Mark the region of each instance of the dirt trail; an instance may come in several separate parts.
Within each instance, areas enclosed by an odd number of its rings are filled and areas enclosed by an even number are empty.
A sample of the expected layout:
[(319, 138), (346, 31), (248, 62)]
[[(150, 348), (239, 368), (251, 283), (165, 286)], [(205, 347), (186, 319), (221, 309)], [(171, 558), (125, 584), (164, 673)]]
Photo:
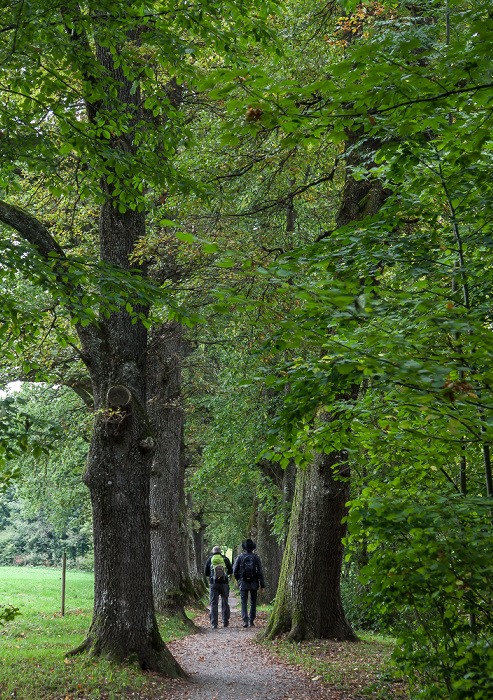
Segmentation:
[[(168, 700), (183, 699), (190, 700), (302, 700), (309, 698), (313, 700), (341, 700), (351, 696), (322, 687), (320, 683), (312, 680), (295, 667), (283, 664), (271, 656), (268, 651), (254, 643), (252, 639), (265, 623), (260, 613), (254, 628), (243, 629), (240, 614), (236, 607), (239, 601), (230, 595), (231, 618), (229, 627), (214, 629), (209, 626), (208, 615), (201, 616), (195, 623), (203, 625), (200, 632), (168, 644), (169, 649), (189, 676), (187, 681), (175, 681), (167, 687), (162, 697)], [(219, 622), (222, 617), (219, 610)]]

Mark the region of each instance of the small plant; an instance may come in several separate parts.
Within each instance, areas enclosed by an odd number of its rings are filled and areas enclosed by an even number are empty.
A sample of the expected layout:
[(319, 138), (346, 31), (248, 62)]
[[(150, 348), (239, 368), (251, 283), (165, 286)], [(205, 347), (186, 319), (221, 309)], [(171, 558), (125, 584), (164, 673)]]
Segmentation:
[(11, 605), (0, 605), (0, 626), (3, 626), (5, 622), (10, 622), (15, 619), (15, 617), (21, 614), (19, 608), (15, 607)]

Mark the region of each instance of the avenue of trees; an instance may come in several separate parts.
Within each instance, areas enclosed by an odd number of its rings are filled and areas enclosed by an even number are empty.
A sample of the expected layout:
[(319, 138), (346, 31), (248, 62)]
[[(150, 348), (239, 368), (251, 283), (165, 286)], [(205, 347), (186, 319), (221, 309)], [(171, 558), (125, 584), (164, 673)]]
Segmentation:
[(213, 543), (236, 550), (245, 536), (255, 537), (267, 576), (266, 602), (274, 601), (265, 637), (356, 639), (359, 626), (387, 630), (397, 637), (394, 662), (409, 679), (412, 697), (478, 699), (493, 695), (492, 540), (493, 339), (491, 329), (493, 14), (488, 2), (328, 2), (288, 0), (281, 6), (253, 0), (171, 4), (164, 2), (0, 2), (0, 204), (2, 385), (21, 380), (23, 389), (0, 400), (0, 520), (1, 564), (57, 564), (63, 550), (75, 566), (95, 568), (94, 620), (78, 653), (137, 659), (142, 667), (178, 677), (183, 672), (160, 639), (154, 610), (185, 616), (184, 608), (201, 600), (204, 556)]

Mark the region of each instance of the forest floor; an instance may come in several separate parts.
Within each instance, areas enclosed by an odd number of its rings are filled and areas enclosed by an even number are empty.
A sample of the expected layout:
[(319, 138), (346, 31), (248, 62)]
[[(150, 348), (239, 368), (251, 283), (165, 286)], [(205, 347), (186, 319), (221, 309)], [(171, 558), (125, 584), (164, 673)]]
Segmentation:
[(211, 629), (207, 612), (194, 619), (199, 628), (199, 633), (188, 635), (167, 645), (189, 677), (185, 680), (166, 680), (156, 675), (147, 685), (145, 698), (164, 700), (303, 700), (375, 700), (382, 697), (388, 700), (406, 698), (405, 686), (387, 671), (390, 646), (379, 645), (376, 641), (358, 643), (336, 642), (318, 642), (312, 645), (289, 645), (289, 651), (282, 645), (257, 643), (255, 636), (267, 622), (267, 613), (258, 613), (255, 626), (243, 630), (241, 617), (237, 609), (238, 601), (230, 595), (231, 615), (230, 625), (226, 628)]

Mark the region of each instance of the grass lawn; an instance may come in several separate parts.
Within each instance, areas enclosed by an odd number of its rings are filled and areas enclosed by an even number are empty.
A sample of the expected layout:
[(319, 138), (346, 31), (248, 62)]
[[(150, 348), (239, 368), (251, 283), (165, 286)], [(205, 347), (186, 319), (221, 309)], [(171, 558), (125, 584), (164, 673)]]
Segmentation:
[[(149, 697), (153, 684), (152, 674), (142, 674), (140, 669), (129, 666), (118, 667), (108, 662), (80, 657), (65, 659), (64, 654), (82, 642), (91, 622), (93, 599), (93, 574), (68, 570), (66, 578), (65, 616), (61, 617), (61, 570), (41, 567), (0, 567), (0, 604), (11, 604), (21, 609), (22, 615), (0, 628), (0, 698), (16, 698), (20, 700), (67, 700), (100, 698), (107, 700), (128, 697)], [(184, 626), (175, 620), (158, 618), (163, 638), (166, 642), (184, 635)]]

